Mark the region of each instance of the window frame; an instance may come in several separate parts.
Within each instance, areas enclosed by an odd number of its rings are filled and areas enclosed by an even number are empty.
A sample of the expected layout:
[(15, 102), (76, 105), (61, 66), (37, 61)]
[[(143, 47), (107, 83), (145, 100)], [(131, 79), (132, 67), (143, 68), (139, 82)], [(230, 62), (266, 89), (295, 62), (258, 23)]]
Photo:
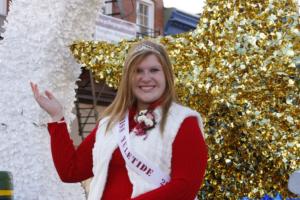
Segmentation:
[[(154, 2), (150, 0), (136, 0), (136, 23), (138, 26), (138, 31), (141, 31), (142, 26), (143, 27), (149, 29), (154, 30), (154, 21), (155, 15)], [(140, 23), (140, 11), (139, 13), (140, 6), (141, 4), (147, 6), (148, 6), (148, 27), (144, 27), (144, 25)]]
[(103, 3), (104, 5), (102, 7), (103, 13), (102, 14), (108, 15), (112, 14), (112, 6), (113, 8), (112, 4), (114, 3), (105, 3), (105, 0)]

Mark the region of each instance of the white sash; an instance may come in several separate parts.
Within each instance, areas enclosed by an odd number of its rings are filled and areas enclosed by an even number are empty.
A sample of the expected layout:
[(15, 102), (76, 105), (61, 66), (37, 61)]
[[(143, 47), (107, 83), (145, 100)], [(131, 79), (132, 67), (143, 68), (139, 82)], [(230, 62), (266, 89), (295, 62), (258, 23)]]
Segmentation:
[(158, 187), (164, 185), (170, 181), (170, 176), (161, 171), (156, 165), (144, 159), (136, 152), (131, 148), (129, 138), (128, 140), (129, 134), (128, 112), (124, 119), (119, 122), (119, 138), (118, 142), (119, 148), (123, 157), (126, 162), (127, 165), (135, 172), (141, 176), (146, 180), (151, 183), (156, 185)]
[[(131, 148), (129, 138), (128, 140), (129, 134), (128, 112), (127, 114), (126, 112), (125, 118), (119, 122), (119, 136), (118, 145), (122, 155), (126, 163), (130, 168), (149, 182), (156, 185), (158, 187), (162, 186), (168, 183), (171, 179), (169, 175), (161, 171), (157, 166), (152, 163), (149, 162), (144, 159), (137, 153)], [(198, 200), (197, 195), (194, 200)]]

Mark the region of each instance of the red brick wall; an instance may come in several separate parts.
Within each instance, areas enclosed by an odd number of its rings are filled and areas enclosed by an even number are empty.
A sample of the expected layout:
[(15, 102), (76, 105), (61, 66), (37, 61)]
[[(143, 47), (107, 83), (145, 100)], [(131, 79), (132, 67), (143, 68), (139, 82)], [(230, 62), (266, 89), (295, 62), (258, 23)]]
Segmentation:
[(160, 31), (160, 35), (163, 35), (164, 23), (164, 9), (163, 0), (154, 0), (155, 10), (155, 29), (158, 29)]
[[(163, 0), (152, 0), (154, 3), (155, 9), (154, 29), (159, 31), (162, 36), (163, 33), (163, 22), (164, 24), (163, 13), (164, 9), (163, 8)], [(125, 15), (123, 19), (124, 20), (134, 23), (136, 23), (136, 0), (123, 0), (123, 5), (125, 13)], [(113, 3), (112, 10), (113, 13), (117, 13), (120, 12), (119, 7), (118, 9), (117, 3)], [(116, 15), (113, 17), (121, 18), (121, 16), (120, 15)]]

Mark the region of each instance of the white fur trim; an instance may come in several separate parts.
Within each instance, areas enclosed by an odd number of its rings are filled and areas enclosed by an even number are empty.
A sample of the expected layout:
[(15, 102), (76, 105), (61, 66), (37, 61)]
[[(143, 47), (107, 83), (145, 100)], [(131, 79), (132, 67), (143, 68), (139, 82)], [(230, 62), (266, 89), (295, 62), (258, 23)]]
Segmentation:
[[(192, 116), (198, 117), (199, 126), (203, 132), (203, 127), (201, 118), (199, 113), (188, 108), (175, 103), (173, 103), (169, 111), (169, 115), (166, 122), (165, 129), (163, 136), (160, 131), (161, 108), (154, 109), (154, 113), (157, 123), (154, 129), (149, 130), (147, 139), (143, 141), (143, 137), (137, 136), (131, 133), (129, 138), (133, 149), (146, 159), (153, 162), (165, 173), (170, 175), (171, 171), (172, 145), (174, 140), (181, 125), (185, 118)], [(93, 151), (93, 159), (94, 165), (93, 169), (94, 177), (91, 184), (90, 194), (88, 200), (97, 200), (101, 199), (105, 187), (109, 163), (113, 153), (117, 146), (117, 141), (118, 126), (113, 127), (112, 131), (105, 134), (105, 131), (107, 123), (107, 119), (105, 119), (100, 121), (96, 137), (96, 140)], [(133, 189), (132, 198), (136, 197), (146, 192), (156, 189), (156, 186), (146, 181), (134, 172), (126, 165), (130, 181), (133, 185)]]

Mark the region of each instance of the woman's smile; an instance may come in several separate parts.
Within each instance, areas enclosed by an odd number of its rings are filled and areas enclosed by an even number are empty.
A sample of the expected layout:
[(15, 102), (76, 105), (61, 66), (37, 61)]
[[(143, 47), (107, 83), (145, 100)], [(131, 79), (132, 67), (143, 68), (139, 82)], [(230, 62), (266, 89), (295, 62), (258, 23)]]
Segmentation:
[(147, 85), (143, 86), (139, 86), (140, 89), (144, 92), (148, 92), (153, 91), (151, 90), (155, 88), (155, 86), (153, 85)]

